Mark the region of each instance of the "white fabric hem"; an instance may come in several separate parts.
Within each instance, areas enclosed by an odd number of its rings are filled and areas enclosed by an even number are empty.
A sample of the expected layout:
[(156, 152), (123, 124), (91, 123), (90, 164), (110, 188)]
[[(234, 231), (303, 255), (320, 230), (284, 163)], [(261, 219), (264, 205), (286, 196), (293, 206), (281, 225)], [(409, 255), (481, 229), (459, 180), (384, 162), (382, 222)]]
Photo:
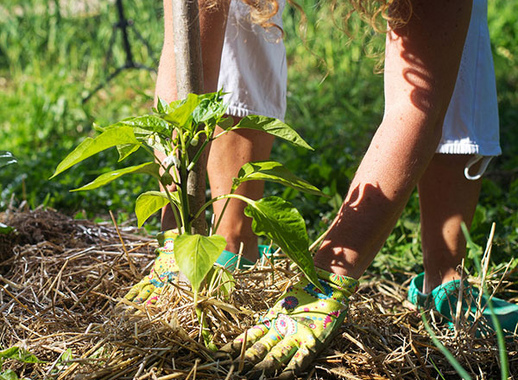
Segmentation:
[(448, 154), (469, 154), (467, 155), (475, 154), (483, 156), (497, 156), (502, 154), (499, 144), (486, 144), (482, 146), (478, 144), (458, 143), (453, 142), (449, 143), (444, 143), (439, 145), (435, 153)]
[(236, 117), (240, 117), (240, 118), (252, 115), (259, 115), (269, 117), (276, 118), (284, 122), (284, 115), (281, 116), (277, 113), (264, 110), (260, 111), (256, 110), (252, 110), (246, 107), (239, 106), (233, 105), (228, 106), (227, 114)]

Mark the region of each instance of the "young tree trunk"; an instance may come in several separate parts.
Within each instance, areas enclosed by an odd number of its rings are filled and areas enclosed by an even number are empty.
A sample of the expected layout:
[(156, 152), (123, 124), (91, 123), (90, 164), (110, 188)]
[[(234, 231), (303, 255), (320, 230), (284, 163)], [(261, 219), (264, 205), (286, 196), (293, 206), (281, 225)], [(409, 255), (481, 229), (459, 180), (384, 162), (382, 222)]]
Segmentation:
[[(189, 93), (200, 94), (204, 92), (203, 70), (200, 37), (199, 12), (197, 0), (173, 0), (173, 23), (175, 55), (177, 94), (179, 99), (186, 98)], [(203, 155), (188, 176), (187, 191), (190, 199), (191, 211), (198, 210), (205, 202), (207, 150)], [(193, 233), (207, 235), (207, 231), (204, 213), (197, 220), (193, 221)], [(197, 148), (191, 147), (194, 152), (189, 152), (189, 157), (193, 157), (196, 149)]]

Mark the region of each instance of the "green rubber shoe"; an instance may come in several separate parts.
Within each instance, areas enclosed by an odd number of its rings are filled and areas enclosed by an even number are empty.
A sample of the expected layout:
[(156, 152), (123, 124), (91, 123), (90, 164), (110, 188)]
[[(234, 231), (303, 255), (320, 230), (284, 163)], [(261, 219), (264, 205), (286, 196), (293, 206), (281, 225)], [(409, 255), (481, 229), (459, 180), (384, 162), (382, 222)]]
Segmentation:
[[(252, 267), (255, 263), (243, 257), (239, 258), (239, 256), (229, 251), (224, 250), (217, 260), (216, 263), (222, 266), (231, 271), (233, 271), (237, 268), (242, 270)], [(274, 253), (270, 246), (266, 245), (258, 245), (259, 259), (264, 256), (269, 257)]]
[[(420, 308), (429, 309), (433, 308), (448, 320), (448, 325), (453, 328), (453, 318), (456, 314), (460, 285), (460, 280), (451, 281), (437, 287), (428, 294), (422, 293), (424, 278), (424, 273), (422, 273), (413, 278), (410, 284), (407, 298), (412, 303)], [(505, 335), (513, 335), (517, 332), (518, 326), (518, 305), (493, 297), (491, 300), (494, 313)], [(466, 315), (469, 309), (468, 321), (473, 322), (478, 309), (477, 303), (479, 296), (479, 290), (472, 287), (465, 280), (462, 295), (462, 307), (461, 315)], [(476, 329), (477, 335), (494, 332), (495, 328), (491, 316), (491, 310), (487, 304), (488, 300), (487, 296), (483, 295), (481, 302), (482, 315)]]

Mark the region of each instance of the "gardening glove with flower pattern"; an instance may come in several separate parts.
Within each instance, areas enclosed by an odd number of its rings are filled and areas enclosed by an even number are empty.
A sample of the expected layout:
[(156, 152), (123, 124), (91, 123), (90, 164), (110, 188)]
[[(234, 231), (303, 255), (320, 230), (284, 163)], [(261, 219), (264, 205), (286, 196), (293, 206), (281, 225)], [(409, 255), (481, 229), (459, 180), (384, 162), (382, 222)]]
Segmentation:
[(160, 246), (156, 251), (157, 256), (153, 267), (148, 276), (144, 277), (141, 281), (132, 287), (124, 298), (138, 304), (145, 302), (148, 304), (155, 304), (163, 289), (166, 284), (175, 282), (179, 274), (179, 268), (176, 263), (174, 256), (174, 239), (179, 235), (175, 232), (171, 231), (167, 231), (160, 233), (157, 237)]
[(267, 376), (275, 375), (285, 365), (287, 366), (278, 378), (283, 379), (291, 378), (305, 369), (332, 338), (342, 323), (346, 315), (349, 297), (355, 292), (358, 286), (358, 281), (349, 277), (333, 274), (320, 269), (316, 268), (322, 289), (318, 289), (304, 277), (300, 282), (288, 288), (286, 292), (266, 314), (259, 319), (259, 323), (222, 348), (217, 356), (221, 358), (229, 355), (234, 358), (238, 357), (244, 342), (247, 348), (244, 357), (244, 366), (243, 370), (248, 378), (259, 378), (263, 373)]

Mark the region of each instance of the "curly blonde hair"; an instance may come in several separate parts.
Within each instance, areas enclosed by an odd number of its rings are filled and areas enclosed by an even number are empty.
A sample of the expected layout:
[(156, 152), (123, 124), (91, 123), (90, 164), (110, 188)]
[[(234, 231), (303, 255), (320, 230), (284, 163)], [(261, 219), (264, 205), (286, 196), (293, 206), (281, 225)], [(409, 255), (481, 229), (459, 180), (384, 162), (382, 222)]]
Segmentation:
[[(278, 12), (279, 8), (278, 0), (239, 0), (246, 4), (250, 7), (250, 18), (253, 23), (263, 26), (264, 28), (277, 27), (271, 20)], [(230, 0), (204, 0), (201, 5), (207, 9), (217, 9), (223, 1), (232, 1)]]
[[(353, 12), (357, 13), (374, 28), (377, 32), (383, 32), (387, 30), (387, 23), (390, 29), (396, 29), (404, 25), (409, 21), (412, 11), (411, 0), (347, 0), (351, 7), (349, 15)], [(337, 0), (332, 0), (331, 8), (336, 8)]]
[[(353, 13), (357, 13), (377, 31), (386, 31), (387, 22), (391, 29), (397, 28), (408, 22), (412, 13), (411, 0), (346, 0), (349, 4), (349, 11), (345, 16), (345, 22)], [(273, 27), (278, 27), (270, 20), (277, 14), (279, 9), (279, 5), (277, 0), (239, 0), (250, 6), (250, 17), (253, 22), (266, 28)], [(204, 0), (202, 5), (208, 8), (217, 8), (224, 1), (232, 1), (230, 0)], [(343, 4), (343, 1), (333, 0), (321, 0), (320, 3), (328, 3), (333, 13), (338, 7), (338, 3)], [(302, 7), (293, 0), (286, 0), (290, 5), (303, 13)]]

